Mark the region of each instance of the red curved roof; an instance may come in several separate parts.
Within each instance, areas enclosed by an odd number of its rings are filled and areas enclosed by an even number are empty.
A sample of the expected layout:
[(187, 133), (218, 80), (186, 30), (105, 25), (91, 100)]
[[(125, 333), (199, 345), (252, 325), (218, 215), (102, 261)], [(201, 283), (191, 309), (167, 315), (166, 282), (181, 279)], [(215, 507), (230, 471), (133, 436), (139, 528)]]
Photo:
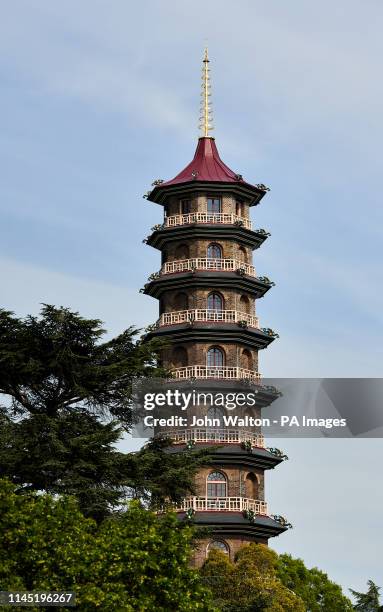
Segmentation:
[(219, 155), (214, 138), (208, 137), (200, 137), (198, 141), (197, 148), (193, 159), (176, 177), (169, 181), (162, 183), (161, 187), (195, 180), (202, 181), (225, 182), (238, 182), (242, 177), (232, 171), (229, 167), (224, 164)]

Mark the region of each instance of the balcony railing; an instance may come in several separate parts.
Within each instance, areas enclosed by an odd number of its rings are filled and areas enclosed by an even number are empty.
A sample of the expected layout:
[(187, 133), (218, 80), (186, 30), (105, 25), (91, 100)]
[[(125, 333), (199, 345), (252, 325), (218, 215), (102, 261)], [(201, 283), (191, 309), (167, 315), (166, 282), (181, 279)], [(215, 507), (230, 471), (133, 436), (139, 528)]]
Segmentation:
[(242, 261), (234, 259), (212, 258), (191, 258), (193, 259), (178, 260), (166, 263), (162, 266), (161, 273), (163, 274), (167, 274), (186, 271), (201, 270), (215, 270), (227, 272), (241, 270), (243, 270), (244, 274), (255, 277), (256, 275), (255, 267)]
[(189, 310), (186, 310), (163, 313), (157, 322), (157, 326), (165, 326), (178, 324), (196, 322), (194, 321), (209, 322), (238, 323), (244, 321), (250, 327), (259, 328), (259, 324), (258, 317), (242, 312), (234, 310), (193, 309)]
[(251, 370), (239, 367), (223, 366), (209, 366), (195, 365), (193, 366), (186, 366), (177, 368), (172, 371), (175, 378), (180, 379), (188, 379), (192, 378), (201, 379), (247, 379), (260, 384), (260, 374)]
[(186, 511), (190, 509), (197, 511), (209, 511), (213, 510), (218, 511), (234, 511), (241, 512), (245, 510), (250, 510), (259, 515), (268, 516), (268, 511), (267, 502), (243, 497), (229, 497), (211, 498), (194, 496), (185, 498), (177, 507), (177, 511)]
[(206, 443), (210, 442), (217, 443), (239, 444), (250, 440), (252, 447), (256, 447), (265, 448), (265, 439), (263, 435), (248, 431), (220, 429), (196, 429), (177, 430), (165, 432), (168, 437), (172, 439), (175, 444), (186, 443), (190, 441), (194, 441), (197, 443)]
[(164, 227), (171, 227), (196, 223), (207, 224), (238, 224), (248, 229), (252, 229), (252, 223), (250, 220), (231, 213), (219, 213), (198, 212), (176, 215), (164, 218)]

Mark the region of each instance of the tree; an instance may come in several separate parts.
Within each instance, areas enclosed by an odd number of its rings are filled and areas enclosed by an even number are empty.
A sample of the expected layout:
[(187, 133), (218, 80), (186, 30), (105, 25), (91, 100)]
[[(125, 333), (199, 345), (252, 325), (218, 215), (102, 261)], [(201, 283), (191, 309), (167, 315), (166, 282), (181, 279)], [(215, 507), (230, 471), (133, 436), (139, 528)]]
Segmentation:
[(180, 452), (172, 452), (172, 443), (169, 438), (154, 438), (136, 453), (125, 455), (127, 479), (126, 484), (131, 492), (132, 496), (139, 499), (153, 509), (161, 507), (169, 503), (179, 502), (184, 498), (186, 493), (195, 494), (195, 475), (198, 469), (206, 464), (214, 446), (207, 449), (195, 450), (187, 449)]
[(290, 555), (284, 554), (279, 556), (277, 567), (277, 576), (285, 586), (293, 591), (302, 599), (308, 611), (313, 612), (317, 612), (333, 610), (335, 612), (347, 612), (353, 609), (351, 601), (343, 595), (341, 587), (335, 583), (329, 580), (328, 576), (323, 572), (316, 568), (309, 569), (305, 567), (304, 562), (300, 559), (293, 559)]
[(0, 310), (0, 392), (10, 399), (12, 413), (18, 417), (43, 414), (50, 417), (79, 407), (98, 416), (116, 418), (126, 430), (130, 429), (132, 416), (131, 403), (131, 383), (137, 377), (162, 375), (163, 371), (157, 365), (157, 359), (161, 344), (156, 340), (145, 342), (134, 339), (138, 332), (132, 326), (112, 340), (101, 342), (104, 332), (99, 319), (85, 319), (69, 309), (43, 305), (40, 317), (28, 316), (24, 319), (15, 318), (9, 311)]
[(293, 592), (284, 586), (276, 574), (278, 558), (277, 554), (266, 546), (257, 544), (251, 544), (241, 548), (237, 554), (233, 564), (223, 552), (213, 549), (200, 571), (206, 583), (212, 591), (215, 605), (224, 612), (305, 612), (305, 608), (301, 599)]
[(168, 453), (169, 441), (153, 441), (137, 453), (125, 454), (118, 451), (115, 445), (132, 425), (131, 384), (139, 377), (164, 375), (163, 370), (157, 366), (157, 355), (162, 345), (156, 341), (146, 342), (134, 339), (138, 331), (130, 328), (110, 341), (102, 342), (104, 331), (99, 320), (83, 318), (67, 309), (44, 305), (40, 317), (16, 318), (9, 312), (0, 309), (0, 393), (5, 397), (5, 405), (0, 408), (0, 476), (6, 476), (16, 485), (19, 494), (34, 490), (57, 494), (76, 495), (83, 513), (99, 521), (119, 505), (126, 496), (138, 497), (152, 506), (162, 504), (166, 501), (178, 501), (188, 493), (193, 493), (193, 476), (207, 452)]
[(173, 513), (166, 513), (159, 518), (153, 513), (142, 508), (139, 502), (133, 501), (124, 513), (106, 519), (99, 524), (82, 515), (74, 498), (64, 496), (56, 498), (46, 494), (27, 493), (23, 495), (16, 494), (14, 484), (0, 480), (0, 588), (4, 590), (74, 590), (77, 598), (77, 607), (85, 612), (100, 609), (107, 611), (124, 610), (155, 610), (159, 612), (177, 611), (181, 612), (198, 611), (211, 612), (213, 608), (208, 591), (201, 582), (198, 572), (189, 567), (190, 548), (193, 529), (188, 523), (180, 522)]
[(372, 580), (368, 580), (368, 589), (367, 593), (361, 593), (350, 589), (350, 591), (356, 599), (356, 603), (352, 609), (362, 612), (376, 612), (383, 611), (383, 606), (380, 605), (380, 589)]

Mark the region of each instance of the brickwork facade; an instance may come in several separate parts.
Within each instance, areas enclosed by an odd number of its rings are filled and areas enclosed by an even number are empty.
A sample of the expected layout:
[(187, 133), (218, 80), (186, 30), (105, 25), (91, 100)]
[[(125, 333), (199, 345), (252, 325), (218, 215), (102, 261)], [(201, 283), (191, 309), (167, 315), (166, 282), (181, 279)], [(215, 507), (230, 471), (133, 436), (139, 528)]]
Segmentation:
[(227, 497), (245, 497), (264, 501), (264, 471), (259, 468), (247, 469), (249, 468), (239, 467), (228, 464), (221, 468), (214, 468), (207, 467), (200, 470), (196, 477), (196, 494), (203, 497), (207, 496), (207, 479), (209, 474), (217, 470), (224, 475), (227, 483)]
[[(217, 342), (213, 343), (193, 342), (187, 342), (168, 347), (162, 351), (162, 360), (165, 367), (175, 368), (196, 365), (205, 365), (207, 362), (209, 350), (216, 346), (222, 350), (224, 359), (223, 365), (230, 367), (242, 367), (246, 369), (258, 370), (258, 351), (254, 349), (243, 348), (239, 343), (229, 343)], [(182, 360), (180, 361), (180, 354), (183, 354)]]
[[(188, 201), (189, 212), (208, 212), (208, 198), (210, 194), (198, 194), (192, 191), (182, 197), (170, 196), (164, 208), (165, 216), (172, 216), (182, 214), (185, 209), (185, 205), (184, 202)], [(227, 214), (237, 214), (245, 219), (249, 219), (249, 204), (242, 199), (238, 199), (233, 195), (221, 195), (221, 212)], [(212, 197), (216, 197), (216, 195), (212, 195)]]
[(169, 244), (163, 252), (163, 263), (180, 260), (209, 257), (209, 248), (213, 245), (219, 249), (223, 259), (234, 259), (241, 262), (247, 263), (251, 263), (252, 255), (251, 249), (240, 244), (234, 241), (222, 239), (212, 241), (199, 239), (200, 240), (190, 240), (187, 242), (183, 240), (178, 242), (175, 241)]
[(211, 289), (198, 288), (193, 290), (183, 289), (180, 291), (172, 291), (164, 292), (161, 301), (162, 312), (170, 312), (179, 310), (196, 309), (208, 309), (208, 296), (213, 293), (218, 294), (222, 297), (223, 310), (235, 310), (249, 314), (256, 315), (256, 301), (252, 295), (244, 292), (226, 289), (221, 289), (212, 291)]

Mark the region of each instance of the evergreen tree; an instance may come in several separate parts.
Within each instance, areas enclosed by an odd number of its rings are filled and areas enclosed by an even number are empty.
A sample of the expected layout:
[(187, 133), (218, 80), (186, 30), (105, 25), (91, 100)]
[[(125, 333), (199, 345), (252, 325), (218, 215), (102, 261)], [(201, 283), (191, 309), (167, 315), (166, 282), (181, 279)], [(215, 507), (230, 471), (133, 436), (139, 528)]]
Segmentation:
[(356, 604), (354, 605), (353, 609), (360, 612), (378, 612), (383, 611), (383, 606), (380, 605), (380, 588), (370, 579), (367, 584), (368, 584), (368, 589), (367, 593), (361, 593), (350, 589), (350, 591), (356, 600)]
[(138, 331), (131, 327), (112, 340), (101, 342), (104, 332), (99, 319), (83, 319), (79, 314), (66, 309), (44, 304), (40, 317), (29, 316), (24, 319), (15, 318), (9, 311), (0, 310), (0, 392), (9, 398), (11, 412), (18, 417), (43, 414), (49, 417), (81, 407), (88, 412), (104, 418), (116, 418), (125, 429), (129, 430), (132, 420), (131, 395), (131, 384), (136, 377), (157, 376), (163, 373), (157, 366), (157, 358), (161, 344), (156, 340), (145, 342), (135, 339)]
[(137, 332), (132, 327), (110, 341), (102, 342), (104, 331), (99, 320), (85, 319), (67, 309), (43, 306), (40, 317), (16, 318), (9, 312), (0, 309), (0, 393), (4, 398), (4, 404), (0, 409), (0, 476), (6, 476), (16, 485), (19, 493), (35, 490), (56, 494), (68, 494), (76, 496), (85, 515), (101, 520), (110, 510), (115, 509), (126, 496), (138, 497), (154, 507), (167, 501), (178, 501), (193, 490), (193, 476), (207, 452), (168, 453), (170, 442), (165, 440), (152, 441), (137, 453), (124, 454), (117, 450), (116, 444), (131, 427), (132, 419), (131, 385), (139, 377), (164, 375), (156, 363), (161, 344), (156, 341), (146, 343), (135, 339)]

